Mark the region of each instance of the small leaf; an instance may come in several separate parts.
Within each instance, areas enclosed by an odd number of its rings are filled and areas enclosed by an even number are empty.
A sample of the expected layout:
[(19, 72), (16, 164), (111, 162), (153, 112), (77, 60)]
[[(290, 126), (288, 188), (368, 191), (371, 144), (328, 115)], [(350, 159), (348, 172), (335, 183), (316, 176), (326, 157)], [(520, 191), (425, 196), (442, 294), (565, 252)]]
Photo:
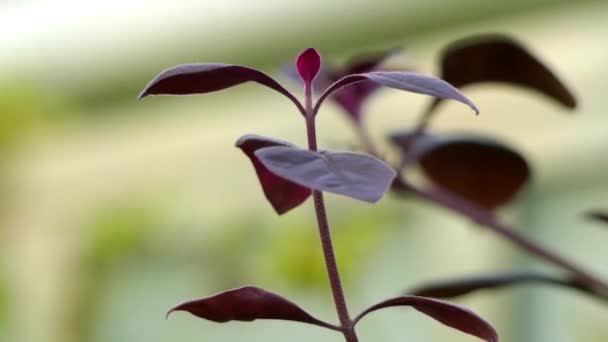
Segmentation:
[(488, 209), (493, 209), (507, 203), (522, 187), (530, 176), (530, 169), (525, 159), (517, 152), (493, 140), (478, 138), (454, 138), (425, 146), (424, 150), (418, 152), (417, 158), (424, 172), (433, 182), (440, 187)]
[(254, 82), (268, 87), (284, 95), (292, 101), (303, 112), (303, 108), (299, 101), (287, 90), (275, 80), (266, 74), (258, 70), (242, 66), (234, 65), (218, 64), (201, 63), (197, 64), (189, 64), (179, 65), (168, 69), (162, 72), (153, 79), (144, 89), (138, 97), (141, 99), (151, 95), (180, 95), (201, 94), (218, 91), (248, 82)]
[(354, 320), (355, 324), (366, 315), (374, 311), (390, 307), (401, 306), (409, 306), (423, 313), (448, 326), (466, 333), (480, 338), (488, 342), (498, 342), (499, 340), (497, 332), (491, 324), (472, 311), (461, 306), (438, 300), (423, 297), (411, 296), (403, 296), (390, 299), (370, 307), (357, 316)]
[(465, 277), (444, 281), (435, 282), (421, 286), (408, 292), (412, 295), (445, 299), (458, 297), (481, 290), (496, 289), (509, 286), (525, 284), (538, 284), (560, 286), (566, 287), (589, 293), (592, 292), (574, 279), (564, 279), (546, 275), (535, 272), (523, 271), (525, 272), (508, 272), (495, 274)]
[(309, 48), (300, 53), (296, 60), (297, 71), (300, 77), (304, 82), (306, 84), (311, 84), (317, 75), (319, 71), (321, 64), (321, 57), (319, 53), (313, 48)]
[(272, 173), (263, 165), (255, 154), (258, 149), (274, 146), (294, 146), (286, 142), (255, 135), (245, 135), (238, 140), (236, 144), (250, 159), (254, 167), (266, 197), (278, 214), (280, 215), (296, 207), (305, 201), (310, 196), (311, 192), (308, 188), (299, 185), (278, 176)]
[(188, 301), (177, 305), (169, 310), (167, 316), (176, 311), (186, 311), (198, 317), (208, 320), (220, 323), (231, 321), (253, 321), (257, 319), (264, 319), (285, 320), (294, 321), (311, 324), (335, 330), (339, 329), (331, 324), (318, 320), (287, 299), (260, 288), (249, 286), (227, 291), (205, 298)]
[(441, 77), (453, 85), (460, 88), (467, 85), (488, 82), (498, 82), (507, 83), (535, 90), (555, 100), (566, 107), (571, 108), (576, 107), (576, 99), (564, 84), (541, 62), (531, 54), (519, 43), (505, 36), (499, 35), (485, 35), (472, 37), (455, 42), (446, 49), (441, 58)]
[(608, 212), (604, 211), (594, 210), (586, 213), (586, 216), (590, 219), (607, 224), (608, 224)]
[(317, 191), (325, 191), (342, 195), (369, 202), (376, 202), (384, 195), (396, 174), (394, 170), (378, 159), (369, 155), (346, 152), (317, 152), (291, 147), (276, 146), (257, 150), (255, 154), (266, 167), (277, 176), (287, 179), (295, 183)]
[(315, 113), (325, 98), (341, 88), (363, 81), (368, 80), (372, 81), (380, 85), (410, 92), (428, 95), (439, 98), (456, 100), (465, 104), (472, 108), (477, 114), (479, 111), (475, 104), (450, 84), (434, 77), (412, 72), (384, 71), (376, 71), (374, 72), (355, 74), (347, 76), (333, 83), (320, 97), (315, 106)]

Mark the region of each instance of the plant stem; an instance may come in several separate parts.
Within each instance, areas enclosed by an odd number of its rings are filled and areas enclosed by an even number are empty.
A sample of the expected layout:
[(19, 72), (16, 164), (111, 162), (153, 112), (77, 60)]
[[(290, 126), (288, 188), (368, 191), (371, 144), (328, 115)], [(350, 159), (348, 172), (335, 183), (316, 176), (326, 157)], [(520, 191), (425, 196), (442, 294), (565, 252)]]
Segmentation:
[[(327, 271), (334, 301), (336, 309), (340, 322), (341, 330), (347, 342), (359, 342), (354, 329), (354, 325), (349, 315), (336, 261), (331, 238), (331, 235), (322, 192), (318, 191), (313, 191), (312, 193), (321, 242)], [(306, 102), (305, 106), (306, 110), (306, 126), (307, 130), (308, 146), (311, 151), (317, 151), (317, 146), (315, 120), (315, 115), (312, 104), (312, 86), (308, 83), (305, 87), (305, 92)]]
[[(396, 192), (408, 192), (435, 204), (467, 217), (473, 221), (501, 236), (515, 245), (529, 253), (570, 273), (577, 281), (586, 286), (588, 290), (603, 298), (608, 298), (608, 283), (556, 253), (536, 242), (521, 234), (515, 229), (497, 220), (494, 214), (454, 194), (438, 189), (431, 191), (420, 189), (409, 183), (400, 175), (394, 181), (391, 189)], [(415, 128), (413, 140), (419, 135), (426, 130), (432, 118), (433, 110), (438, 103), (434, 101), (429, 105)], [(365, 141), (373, 147), (369, 150), (374, 150), (372, 140)]]
[(538, 243), (521, 234), (515, 229), (497, 220), (494, 214), (458, 196), (442, 190), (438, 189), (431, 191), (419, 189), (406, 181), (402, 178), (398, 178), (395, 183), (393, 190), (410, 192), (424, 199), (467, 217), (482, 226), (487, 228), (518, 246), (529, 253), (542, 259), (569, 272), (580, 283), (585, 285), (597, 295), (604, 298), (608, 298), (608, 284), (591, 273)]

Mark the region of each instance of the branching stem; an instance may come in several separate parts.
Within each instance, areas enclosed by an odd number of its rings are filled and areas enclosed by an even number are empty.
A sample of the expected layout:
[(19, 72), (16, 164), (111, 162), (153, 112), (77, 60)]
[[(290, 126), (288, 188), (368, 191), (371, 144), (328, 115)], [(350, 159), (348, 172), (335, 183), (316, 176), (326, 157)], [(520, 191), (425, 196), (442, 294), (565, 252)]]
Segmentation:
[[(503, 223), (491, 212), (455, 194), (440, 189), (428, 190), (421, 189), (406, 181), (402, 176), (397, 176), (391, 188), (396, 193), (409, 193), (436, 205), (450, 210), (468, 218), (485, 228), (495, 233), (530, 254), (567, 272), (591, 292), (604, 299), (608, 298), (608, 283), (585, 269), (539, 243), (518, 232), (518, 230)], [(437, 104), (436, 100), (429, 105), (418, 123), (412, 140), (418, 138), (427, 128), (433, 116), (433, 109)], [(372, 153), (375, 149), (372, 141), (367, 139), (366, 143), (373, 147), (367, 152)], [(403, 170), (397, 169), (398, 175)]]

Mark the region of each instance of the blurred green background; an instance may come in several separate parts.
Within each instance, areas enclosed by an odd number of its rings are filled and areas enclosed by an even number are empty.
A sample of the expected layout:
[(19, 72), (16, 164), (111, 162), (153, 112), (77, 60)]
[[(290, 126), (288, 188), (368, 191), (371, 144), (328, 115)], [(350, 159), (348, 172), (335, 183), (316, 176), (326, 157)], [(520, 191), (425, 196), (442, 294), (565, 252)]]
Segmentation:
[[(434, 127), (441, 132), (469, 131), (492, 134), (522, 150), (533, 164), (534, 181), (503, 214), (529, 234), (608, 279), (608, 231), (582, 219), (581, 213), (590, 208), (608, 208), (608, 133), (606, 90), (608, 86), (608, 2), (528, 0), (498, 1), (449, 0), (303, 1), (116, 1), (32, 0), (0, 2), (0, 309), (0, 341), (40, 342), (205, 341), (341, 341), (340, 335), (304, 325), (274, 321), (217, 325), (180, 313), (165, 321), (165, 310), (180, 301), (250, 284), (281, 293), (327, 321), (336, 322), (310, 203), (279, 218), (266, 203), (249, 161), (232, 145), (241, 134), (256, 133), (304, 144), (304, 124), (289, 102), (266, 89), (247, 85), (211, 96), (151, 98), (139, 103), (135, 98), (146, 82), (167, 66), (196, 61), (239, 63), (275, 73), (302, 49), (313, 45), (334, 65), (357, 53), (402, 46), (407, 49), (390, 64), (434, 74), (438, 50), (454, 39), (477, 33), (502, 32), (518, 38), (563, 78), (577, 94), (582, 106), (573, 114), (536, 95), (502, 85), (466, 89), (483, 113), (475, 118), (464, 106), (446, 104)], [(328, 203), (339, 261), (352, 313), (424, 281), (478, 272), (517, 267), (543, 267), (510, 245), (454, 215), (415, 200), (401, 201), (391, 196), (372, 206), (329, 194)], [(504, 341), (600, 342), (608, 340), (607, 307), (591, 298), (558, 289), (520, 287), (509, 290), (475, 295), (458, 300), (495, 324)], [(412, 310), (394, 310), (375, 313), (359, 326), (361, 341), (469, 341), (475, 339), (440, 325)], [(373, 97), (367, 107), (373, 137), (389, 152), (384, 136), (397, 127), (411, 127), (426, 98), (387, 90)], [(319, 117), (320, 143), (331, 148), (346, 148), (354, 142), (354, 132), (337, 107), (327, 104)]]

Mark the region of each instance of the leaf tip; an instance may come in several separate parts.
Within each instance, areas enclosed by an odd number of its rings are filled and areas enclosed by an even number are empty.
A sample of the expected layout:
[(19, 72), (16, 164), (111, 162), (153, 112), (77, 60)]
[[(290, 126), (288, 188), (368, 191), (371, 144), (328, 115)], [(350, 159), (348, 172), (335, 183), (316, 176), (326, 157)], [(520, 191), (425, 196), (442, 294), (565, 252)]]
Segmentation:
[(480, 109), (477, 106), (472, 100), (465, 96), (461, 94), (463, 98), (461, 102), (469, 106), (474, 112), (477, 117), (480, 113)]
[(235, 147), (243, 149), (243, 144), (252, 136), (248, 134), (245, 135), (241, 136), (235, 143)]
[(166, 312), (165, 316), (165, 320), (168, 320), (169, 316), (176, 311), (180, 311), (181, 310), (180, 307), (181, 304), (179, 304), (171, 308)]
[(296, 60), (296, 64), (298, 73), (300, 77), (305, 83), (306, 85), (310, 85), (317, 75), (320, 69), (321, 63), (321, 57), (319, 53), (316, 49), (312, 48), (308, 48), (301, 52), (298, 56)]
[(480, 110), (479, 109), (476, 105), (472, 104), (471, 107), (475, 113), (476, 117), (477, 116), (480, 114)]
[(149, 94), (147, 92), (147, 86), (145, 89), (140, 92), (140, 94), (138, 94), (137, 99), (138, 100), (140, 101), (147, 97)]

